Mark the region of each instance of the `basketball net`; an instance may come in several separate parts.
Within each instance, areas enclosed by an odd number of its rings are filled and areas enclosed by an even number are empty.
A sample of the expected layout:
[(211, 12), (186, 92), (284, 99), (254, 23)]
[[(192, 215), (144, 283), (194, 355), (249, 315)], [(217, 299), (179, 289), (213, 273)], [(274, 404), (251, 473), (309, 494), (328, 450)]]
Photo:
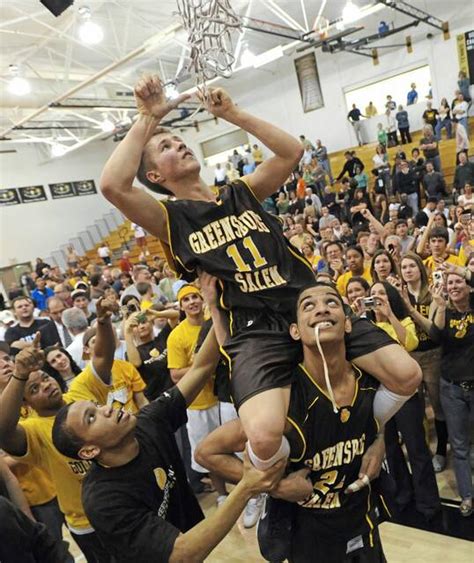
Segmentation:
[(234, 11), (231, 6), (230, 0), (177, 0), (178, 9), (181, 16), (191, 49), (190, 57), (191, 61), (189, 68), (194, 71), (198, 90), (202, 95), (206, 97), (206, 81), (219, 77), (230, 78), (235, 60), (233, 45), (233, 36), (241, 31), (241, 19)]

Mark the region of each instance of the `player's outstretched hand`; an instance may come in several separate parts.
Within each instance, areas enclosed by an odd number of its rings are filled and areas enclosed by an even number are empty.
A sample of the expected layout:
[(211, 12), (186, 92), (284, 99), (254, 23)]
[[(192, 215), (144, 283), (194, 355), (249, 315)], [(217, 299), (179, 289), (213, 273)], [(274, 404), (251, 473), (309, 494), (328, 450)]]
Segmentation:
[(287, 463), (287, 459), (282, 459), (265, 471), (261, 471), (254, 467), (249, 458), (247, 450), (244, 453), (244, 458), (243, 462), (244, 470), (242, 480), (243, 484), (251, 495), (254, 496), (262, 492), (269, 492), (273, 490), (281, 479)]
[(181, 103), (190, 97), (190, 94), (183, 94), (172, 100), (166, 98), (165, 92), (159, 75), (146, 75), (138, 81), (135, 87), (134, 92), (136, 102), (139, 113), (161, 119)]
[(96, 305), (96, 312), (98, 321), (102, 321), (112, 316), (112, 314), (119, 312), (119, 304), (113, 298), (107, 297), (102, 297), (97, 300)]
[(33, 342), (18, 353), (15, 359), (15, 373), (17, 377), (26, 380), (31, 372), (41, 369), (44, 363), (44, 353), (41, 349), (40, 344), (41, 333), (38, 331), (35, 335)]
[(228, 119), (232, 113), (236, 110), (236, 106), (227, 92), (222, 88), (208, 88), (205, 99), (200, 93), (199, 96), (202, 102), (210, 113), (217, 117), (220, 117), (224, 119)]
[(368, 486), (372, 480), (376, 479), (379, 476), (382, 464), (385, 457), (385, 444), (383, 434), (380, 434), (376, 439), (372, 445), (366, 451), (362, 458), (358, 479), (349, 485), (345, 490), (345, 494), (352, 494)]
[(204, 300), (209, 308), (217, 306), (218, 300), (217, 284), (218, 278), (206, 272), (200, 270), (199, 275), (201, 290)]

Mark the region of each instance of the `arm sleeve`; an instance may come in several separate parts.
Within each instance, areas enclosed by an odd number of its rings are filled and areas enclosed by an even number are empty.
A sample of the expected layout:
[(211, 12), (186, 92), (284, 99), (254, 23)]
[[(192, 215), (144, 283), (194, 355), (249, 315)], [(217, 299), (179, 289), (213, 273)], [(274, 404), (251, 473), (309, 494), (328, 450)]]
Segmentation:
[(403, 344), (405, 348), (408, 352), (414, 351), (418, 347), (419, 341), (416, 333), (416, 329), (415, 325), (413, 321), (410, 317), (407, 317), (400, 322), (404, 327), (406, 331), (406, 338)]

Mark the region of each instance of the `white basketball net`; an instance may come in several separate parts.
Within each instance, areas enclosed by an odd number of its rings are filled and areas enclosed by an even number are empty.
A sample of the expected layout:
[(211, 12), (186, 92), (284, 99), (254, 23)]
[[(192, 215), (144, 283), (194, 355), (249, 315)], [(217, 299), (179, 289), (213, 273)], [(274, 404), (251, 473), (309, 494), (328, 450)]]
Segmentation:
[(229, 78), (232, 73), (232, 68), (235, 62), (235, 58), (232, 43), (233, 35), (241, 30), (241, 21), (232, 8), (229, 0), (177, 0), (178, 9), (183, 21), (183, 25), (188, 35), (188, 40), (191, 47), (191, 62), (190, 69), (194, 70), (198, 89), (205, 94), (206, 82), (218, 76)]

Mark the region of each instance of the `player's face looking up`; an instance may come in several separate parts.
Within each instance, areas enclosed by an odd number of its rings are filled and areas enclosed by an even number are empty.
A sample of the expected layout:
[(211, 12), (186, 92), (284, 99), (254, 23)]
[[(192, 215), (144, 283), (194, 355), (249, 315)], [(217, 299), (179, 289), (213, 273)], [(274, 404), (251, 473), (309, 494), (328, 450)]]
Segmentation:
[(145, 148), (147, 159), (147, 178), (154, 183), (168, 184), (172, 184), (191, 174), (199, 174), (200, 169), (200, 165), (193, 152), (186, 145), (180, 137), (167, 133), (161, 133), (152, 137)]
[(99, 454), (101, 450), (107, 449), (109, 450), (119, 445), (123, 440), (129, 436), (136, 426), (136, 417), (122, 409), (115, 409), (111, 406), (98, 406), (94, 403), (90, 401), (78, 401), (70, 406), (66, 421), (65, 423), (84, 444), (79, 453), (81, 458), (87, 459), (91, 459)]
[(24, 397), (27, 403), (35, 410), (41, 414), (50, 409), (59, 408), (62, 404), (62, 392), (56, 380), (41, 370), (38, 370), (30, 373), (28, 380), (25, 386)]
[(350, 332), (351, 328), (350, 320), (346, 316), (341, 298), (335, 289), (324, 285), (309, 287), (300, 294), (297, 305), (297, 323), (292, 324), (290, 328), (290, 335), (296, 340), (301, 340), (303, 346), (313, 347), (316, 342), (315, 329), (319, 324), (319, 337), (321, 343), (330, 342), (339, 342), (343, 340), (345, 332)]

